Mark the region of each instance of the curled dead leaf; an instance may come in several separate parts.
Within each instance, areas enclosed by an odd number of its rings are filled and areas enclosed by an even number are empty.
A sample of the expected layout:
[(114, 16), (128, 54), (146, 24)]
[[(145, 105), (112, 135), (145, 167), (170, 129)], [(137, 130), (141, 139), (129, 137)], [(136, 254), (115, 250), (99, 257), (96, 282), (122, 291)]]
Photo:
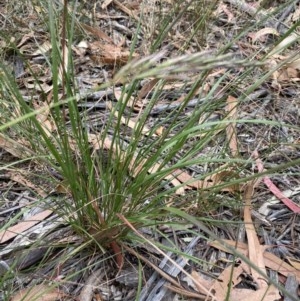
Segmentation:
[(261, 41), (265, 41), (266, 39), (266, 35), (272, 34), (273, 35), (279, 36), (279, 34), (277, 30), (273, 28), (264, 28), (251, 35), (252, 41), (254, 43), (259, 40)]

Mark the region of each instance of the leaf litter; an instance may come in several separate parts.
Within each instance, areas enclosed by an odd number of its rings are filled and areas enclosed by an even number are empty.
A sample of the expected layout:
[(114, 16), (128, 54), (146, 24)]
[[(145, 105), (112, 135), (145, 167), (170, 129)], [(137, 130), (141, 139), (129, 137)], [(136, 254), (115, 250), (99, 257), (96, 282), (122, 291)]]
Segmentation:
[[(147, 295), (154, 296), (151, 300), (175, 300), (176, 296), (181, 295), (191, 299), (224, 300), (229, 291), (230, 300), (280, 300), (279, 290), (265, 277), (271, 269), (285, 278), (277, 278), (282, 285), (293, 274), (298, 282), (300, 277), (296, 260), (300, 257), (296, 250), (299, 246), (299, 229), (295, 226), (299, 221), (299, 207), (281, 193), (271, 180), (266, 176), (263, 181), (273, 194), (293, 211), (295, 215), (283, 206), (272, 209), (267, 219), (280, 209), (286, 215), (270, 219), (272, 229), (264, 228), (274, 245), (263, 245), (264, 239), (258, 232), (262, 226), (256, 221), (250, 209), (258, 203), (262, 206), (268, 202), (269, 191), (264, 191), (259, 182), (247, 182), (243, 188), (237, 185), (221, 188), (222, 193), (242, 193), (243, 197), (245, 231), (247, 238), (242, 240), (221, 227), (217, 227), (221, 241), (209, 242), (202, 238), (197, 240), (198, 246), (188, 251), (185, 235), (177, 234), (182, 250), (207, 261), (208, 265), (198, 266), (189, 274), (184, 268), (188, 263), (182, 264), (180, 269), (174, 274), (163, 266), (152, 274), (158, 285), (160, 279), (169, 282), (159, 296), (155, 294), (156, 288), (150, 285), (151, 276), (144, 280), (144, 287), (140, 300), (150, 300)], [(288, 143), (300, 141), (297, 132), (274, 129), (257, 124), (251, 129), (234, 121), (241, 116), (251, 116), (253, 110), (267, 118), (277, 118), (281, 121), (299, 126), (299, 118), (295, 117), (295, 112), (299, 112), (298, 92), (295, 86), (299, 80), (299, 60), (297, 56), (290, 62), (290, 55), (282, 56), (277, 55), (290, 43), (291, 47), (297, 38), (292, 36), (283, 40), (270, 52), (268, 65), (274, 68), (272, 80), (266, 90), (275, 100), (260, 109), (262, 99), (258, 98), (243, 104), (235, 94), (227, 96), (224, 112), (228, 122), (217, 131), (226, 131), (226, 139), (232, 157), (237, 158), (256, 150), (262, 153), (273, 143), (279, 135), (288, 136)], [(112, 79), (116, 73), (121, 72), (117, 82), (125, 82), (129, 79), (122, 76), (127, 72), (131, 75), (131, 70), (120, 69), (131, 58), (143, 57), (148, 53), (143, 53), (144, 41), (139, 37), (139, 52), (129, 53), (129, 39), (120, 29), (126, 27), (127, 33), (135, 30), (134, 24), (129, 17), (139, 19), (138, 12), (141, 6), (113, 0), (102, 3), (102, 10), (94, 10), (94, 16), (100, 24), (112, 24), (111, 20), (126, 20), (113, 28), (114, 36), (93, 25), (80, 24), (93, 39), (89, 42), (82, 40), (78, 45), (72, 45), (75, 55), (76, 78), (79, 90), (91, 92), (102, 83)], [(29, 57), (30, 68), (46, 71), (40, 79), (40, 86), (35, 85), (28, 66), (23, 65), (24, 71), (18, 73), (20, 87), (26, 87), (21, 91), (25, 99), (33, 92), (38, 100), (42, 99), (38, 92), (47, 93), (52, 90), (51, 75), (47, 72), (45, 56), (52, 49), (48, 39), (37, 30), (23, 28), (22, 35), (17, 44), (18, 50)], [(227, 179), (236, 177), (238, 166), (225, 165), (215, 169), (210, 175), (200, 181), (192, 170), (175, 170), (167, 177), (174, 186), (178, 195), (185, 195), (189, 191), (209, 188), (225, 184)], [(65, 289), (73, 291), (75, 295), (83, 287), (79, 295), (82, 300), (91, 300), (95, 298), (106, 300), (117, 300), (117, 294), (129, 295), (130, 289), (119, 288), (116, 274), (107, 275), (112, 283), (109, 291), (101, 290), (102, 283), (92, 283), (102, 269), (97, 266), (90, 270), (91, 276), (79, 284), (63, 282)], [(256, 6), (239, 1), (221, 1), (216, 12), (216, 17), (222, 23), (239, 25), (238, 16), (245, 12), (262, 20), (268, 9), (257, 10)], [(42, 295), (39, 300), (55, 300), (59, 298), (70, 300), (74, 298), (56, 289), (50, 290), (43, 284), (33, 287), (39, 279), (25, 279), (27, 288), (19, 290), (10, 300), (31, 300), (38, 292)], [(52, 210), (46, 210), (25, 220), (18, 221), (0, 233), (1, 244), (9, 249), (11, 239), (23, 233), (30, 236), (27, 230), (35, 226), (52, 214)], [(285, 33), (269, 23), (265, 27), (249, 34), (252, 44), (245, 40), (236, 46), (242, 53), (245, 47), (252, 50), (256, 47), (269, 47), (268, 42), (271, 36)], [(23, 151), (30, 152), (20, 137), (12, 140), (1, 134), (0, 145), (2, 155), (8, 153), (17, 158), (23, 158)], [(154, 74), (144, 85), (139, 93), (138, 102), (128, 102), (139, 114), (157, 82), (157, 78), (165, 74)], [(164, 106), (168, 109), (174, 104), (170, 101), (176, 99), (180, 108), (180, 95), (172, 96), (172, 90), (176, 92), (176, 86), (183, 77), (170, 67), (170, 78), (174, 83), (169, 90), (165, 87), (167, 96), (156, 106)], [(41, 188), (27, 180), (11, 173), (8, 180), (25, 190), (32, 190), (45, 198), (44, 190), (50, 192), (49, 187)], [(54, 131), (48, 109), (49, 103), (44, 102), (44, 112), (37, 117), (49, 134)], [(90, 134), (89, 139), (94, 150), (115, 148), (110, 139), (105, 140), (103, 146), (96, 134)], [(115, 103), (119, 101), (120, 94), (103, 91), (104, 109), (112, 110)], [(220, 205), (218, 209), (213, 209), (207, 214), (214, 216), (219, 215), (220, 220), (236, 220), (232, 213), (228, 215), (226, 206)], [(211, 39), (206, 41), (208, 48), (223, 45), (217, 35), (226, 35), (220, 26), (215, 28)], [(283, 188), (292, 188), (297, 190), (300, 182), (292, 177), (284, 177), (277, 183)], [(211, 73), (209, 85), (216, 81), (224, 64), (222, 60)], [(267, 165), (279, 164), (285, 156), (278, 157), (272, 155), (265, 159)], [(143, 132), (160, 137), (168, 123), (161, 130), (151, 133), (151, 126), (145, 125)], [(296, 7), (286, 18), (288, 22), (295, 22), (300, 9)], [(133, 129), (137, 122), (122, 115), (124, 126)], [(171, 254), (160, 254), (160, 261), (174, 264)], [(133, 178), (142, 166), (134, 164), (134, 156), (131, 165)], [(196, 42), (186, 50), (187, 55), (198, 50)], [(1, 186), (2, 191), (9, 190), (10, 182), (6, 179)], [(264, 170), (261, 160), (257, 155), (256, 160), (259, 172)], [(201, 209), (198, 204), (189, 209), (201, 215)], [(7, 201), (14, 200), (14, 193), (7, 193)], [(216, 91), (214, 98), (222, 97), (222, 91)], [(1, 14), (8, 13), (5, 6), (1, 5)], [(46, 263), (45, 269), (50, 273), (53, 267)], [(149, 262), (154, 268), (149, 256), (140, 261)], [(152, 168), (149, 173), (156, 171), (159, 167), (159, 163)], [(237, 87), (241, 91), (246, 91), (247, 85)], [(177, 41), (171, 39), (170, 45), (177, 46)], [(2, 205), (1, 210), (10, 206), (7, 202)], [(171, 57), (175, 53), (172, 49), (167, 55)], [(156, 111), (153, 120), (158, 116), (162, 112)], [(296, 148), (291, 151), (299, 155), (299, 150)], [(13, 67), (16, 71), (17, 62), (12, 62)], [(204, 92), (200, 88), (194, 96)], [(102, 107), (97, 113), (105, 114)], [(235, 257), (228, 257), (225, 253), (231, 253)], [(8, 45), (4, 45), (4, 51), (8, 51)], [(182, 66), (182, 71), (187, 71), (186, 66)], [(236, 250), (238, 254), (232, 253), (232, 248)], [(81, 13), (87, 14), (86, 7)], [(217, 248), (224, 253), (216, 253)], [(175, 281), (169, 276), (178, 277)], [(201, 276), (204, 272), (210, 276)], [(296, 193), (295, 200), (300, 200)], [(39, 107), (39, 101), (34, 106)], [(181, 35), (177, 32), (174, 37)], [(93, 291), (97, 287), (99, 292)], [(43, 235), (49, 236), (50, 232)]]

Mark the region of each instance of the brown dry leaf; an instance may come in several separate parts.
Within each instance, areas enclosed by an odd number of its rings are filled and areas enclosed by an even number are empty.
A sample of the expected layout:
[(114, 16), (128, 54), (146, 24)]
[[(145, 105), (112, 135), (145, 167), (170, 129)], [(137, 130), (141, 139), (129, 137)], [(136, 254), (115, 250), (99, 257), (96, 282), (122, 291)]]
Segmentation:
[[(114, 44), (113, 40), (104, 32), (97, 27), (93, 27), (83, 23), (80, 23), (80, 25), (86, 32), (90, 33), (95, 37), (101, 40), (103, 40), (111, 44)], [(112, 0), (110, 0), (111, 3)], [(102, 5), (104, 5), (103, 3)]]
[[(246, 230), (247, 237), (248, 243), (248, 248), (249, 258), (251, 262), (265, 274), (266, 272), (263, 254), (262, 249), (257, 236), (255, 228), (252, 221), (251, 214), (251, 200), (253, 195), (255, 183), (250, 182), (246, 186), (244, 192), (244, 200), (245, 204), (244, 209), (244, 222)], [(260, 289), (261, 288), (266, 286), (266, 280), (261, 278), (263, 277), (260, 274), (250, 266), (250, 272), (254, 279), (258, 284)]]
[(36, 49), (36, 51), (32, 53), (32, 56), (44, 55), (52, 49), (52, 45), (50, 41), (46, 41), (41, 45), (39, 47), (37, 51)]
[(300, 271), (300, 260), (294, 259), (296, 258), (292, 258), (288, 256), (285, 258), (288, 262), (289, 262), (291, 266), (292, 266), (299, 271)]
[(26, 178), (26, 173), (25, 171), (19, 172), (9, 172), (8, 174), (11, 180), (12, 180), (26, 187), (28, 187), (35, 191), (39, 195), (42, 197), (46, 197), (47, 195), (47, 193), (38, 186), (36, 185)]
[[(35, 34), (34, 31), (32, 31), (24, 35), (23, 36), (20, 42), (18, 43), (17, 48), (20, 48), (28, 41), (34, 38)], [(22, 53), (22, 49), (18, 49), (21, 51)]]
[(288, 68), (282, 68), (278, 70), (278, 82), (285, 82), (296, 81), (300, 81), (300, 74), (299, 70), (296, 69), (291, 67), (286, 67)]
[[(39, 109), (38, 110), (42, 109), (42, 110), (41, 113), (40, 113), (36, 115), (36, 119), (40, 122), (40, 124), (43, 128), (48, 137), (52, 135), (50, 134), (57, 129), (54, 122), (49, 119), (50, 111), (50, 105), (47, 103), (45, 102), (40, 105), (36, 103), (33, 104), (35, 109)], [(45, 108), (43, 109), (41, 108)]]
[[(224, 300), (224, 296), (226, 296), (229, 287), (231, 287), (230, 294), (230, 301), (245, 301), (243, 300), (251, 301), (263, 300), (264, 301), (273, 301), (280, 300), (280, 295), (278, 289), (272, 285), (268, 285), (261, 275), (257, 273), (258, 276), (253, 280), (260, 286), (257, 290), (247, 289), (243, 289), (235, 288), (236, 285), (241, 282), (242, 278), (241, 275), (246, 272), (248, 274), (249, 268), (246, 263), (242, 262), (238, 267), (229, 266), (222, 272), (218, 278), (214, 283), (210, 289), (215, 292), (218, 299)], [(224, 248), (224, 245), (221, 245), (220, 242), (213, 242), (213, 246), (216, 246), (216, 244)], [(243, 249), (244, 256), (248, 253), (246, 249)], [(232, 246), (236, 247), (237, 243), (232, 241)], [(251, 275), (253, 276), (253, 268)], [(261, 253), (258, 249), (257, 252)], [(237, 251), (241, 251), (238, 248)], [(248, 247), (249, 250), (249, 244)]]
[[(202, 182), (202, 186), (200, 188), (202, 189), (207, 188), (214, 187), (218, 185), (226, 184), (227, 180), (237, 176), (235, 172), (230, 169), (226, 170), (217, 171), (215, 174), (206, 177)], [(221, 189), (221, 191), (224, 191), (233, 193), (239, 191), (239, 185), (237, 184), (231, 184)]]
[(32, 90), (32, 89), (36, 91), (42, 92), (46, 94), (52, 90), (53, 88), (53, 86), (48, 84), (50, 77), (41, 77), (41, 76), (38, 78), (39, 82), (37, 85), (36, 79), (33, 77), (29, 77), (23, 80), (23, 83), (26, 88)]
[(141, 100), (151, 91), (152, 91), (155, 86), (159, 80), (160, 79), (151, 79), (150, 81), (145, 84), (139, 92), (137, 96), (138, 101), (139, 100)]
[(55, 191), (62, 194), (71, 194), (70, 189), (68, 183), (68, 181), (66, 180), (61, 181), (55, 188)]
[(235, 286), (239, 284), (242, 280), (241, 275), (247, 271), (247, 264), (243, 262), (237, 267), (230, 266), (225, 269), (214, 283), (210, 290), (216, 291), (216, 297), (221, 299), (225, 297), (230, 286), (231, 287), (230, 294), (230, 300), (233, 301), (245, 301), (243, 300), (252, 301), (262, 300), (265, 301), (275, 301), (281, 299), (277, 289), (272, 287), (267, 287), (267, 286), (263, 289), (256, 290), (250, 289), (243, 289), (235, 288)]
[(296, 59), (287, 65), (288, 69), (289, 68), (297, 69), (299, 72), (300, 68), (300, 58), (299, 58), (297, 59)]
[[(195, 281), (193, 281), (194, 287), (199, 291), (197, 292), (205, 294), (207, 290), (209, 290), (213, 282), (205, 279), (198, 273), (194, 270), (193, 271), (192, 269), (191, 276)], [(204, 286), (205, 290), (203, 290), (203, 288)], [(201, 285), (198, 284), (200, 283)]]
[(80, 61), (83, 60), (84, 62), (83, 57), (86, 55), (88, 47), (88, 42), (85, 40), (83, 40), (79, 42), (76, 46), (72, 45), (72, 49), (80, 59)]
[(266, 39), (267, 37), (265, 36), (270, 34), (274, 35), (279, 36), (279, 34), (277, 30), (273, 28), (264, 28), (253, 34), (249, 34), (249, 35), (252, 39), (253, 44), (254, 43), (258, 40), (262, 42), (264, 42)]
[(8, 228), (8, 229), (1, 231), (0, 232), (0, 243), (3, 243), (15, 237), (19, 234), (22, 233), (45, 219), (53, 213), (51, 210), (46, 210), (44, 211), (39, 213), (35, 215), (30, 217), (30, 220), (27, 220), (20, 222), (17, 224)]
[(245, 301), (243, 300), (252, 301), (259, 301), (257, 300), (266, 301), (277, 301), (282, 300), (280, 295), (277, 289), (272, 285), (268, 287), (267, 287), (263, 290), (258, 290), (256, 291), (248, 289), (240, 289), (236, 288), (231, 292), (230, 297), (230, 301)]
[(196, 180), (191, 176), (187, 173), (183, 171), (178, 169), (173, 172), (174, 176), (176, 176), (176, 177), (181, 183), (185, 183), (189, 182), (190, 183), (186, 184), (186, 189), (190, 187), (193, 188), (199, 189), (202, 187), (203, 183), (202, 181), (198, 180)]
[[(268, 252), (264, 252), (263, 254), (266, 267), (279, 273), (287, 277), (290, 274), (294, 274), (297, 278), (298, 282), (300, 282), (300, 270), (298, 270), (293, 267), (280, 258), (273, 254)], [(219, 241), (215, 241), (209, 242), (209, 245), (223, 251), (232, 254), (234, 253), (225, 246), (226, 245), (236, 249), (236, 251), (246, 256), (248, 252), (248, 245), (244, 243), (234, 241), (230, 240), (223, 240), (221, 241), (225, 243), (220, 243)]]
[(33, 152), (28, 148), (22, 144), (0, 133), (0, 147), (2, 148), (9, 153), (18, 158), (25, 158), (33, 155)]
[(89, 44), (89, 48), (90, 48), (92, 52), (91, 59), (95, 62), (99, 64), (116, 65), (124, 65), (128, 62), (129, 58), (133, 59), (139, 56), (135, 53), (131, 54), (129, 50), (124, 50), (120, 47), (113, 44), (109, 44), (102, 42), (96, 41)]
[[(236, 300), (238, 300), (233, 298), (234, 292), (234, 286), (235, 286), (240, 283), (242, 279), (240, 276), (244, 271), (244, 266), (242, 262), (241, 264), (236, 267), (237, 266), (229, 266), (223, 270), (223, 271), (216, 280), (215, 280), (209, 290), (215, 292), (215, 297), (219, 300), (225, 300), (225, 298), (227, 294), (229, 288), (231, 289), (230, 294), (230, 299), (231, 301)], [(245, 289), (246, 293), (250, 296), (252, 290)], [(246, 301), (251, 300), (247, 298), (248, 299), (242, 299), (239, 301), (248, 300)]]
[[(237, 178), (238, 176), (233, 170), (225, 165), (219, 168), (222, 170), (217, 170), (215, 174), (208, 176), (203, 180), (197, 180), (195, 179), (187, 173), (179, 169), (173, 172), (173, 176), (174, 174), (178, 180), (182, 183), (188, 183), (185, 188), (188, 189), (189, 187), (193, 188), (200, 189), (208, 188), (223, 184), (224, 184), (229, 180), (227, 179)], [(231, 184), (221, 189), (221, 191), (231, 192), (232, 193), (240, 190), (239, 185), (237, 184)]]
[(162, 135), (164, 131), (164, 127), (162, 126), (161, 126), (155, 130), (155, 134), (158, 134), (156, 135), (161, 136)]
[[(282, 275), (286, 277), (291, 274), (296, 276), (298, 282), (300, 282), (300, 270), (298, 270), (293, 267), (287, 263), (283, 260), (279, 258), (275, 255), (269, 252), (264, 252), (264, 258), (266, 267), (272, 270), (277, 272)], [(222, 242), (217, 241), (213, 241), (209, 242), (209, 245), (215, 248), (228, 253), (233, 254), (234, 254), (232, 251), (227, 248), (226, 249), (226, 245), (230, 246), (231, 248), (235, 248), (237, 252), (241, 253), (245, 256), (247, 256), (248, 252), (248, 245), (244, 243), (231, 240), (224, 239)]]
[(221, 3), (218, 9), (219, 11), (219, 8), (226, 14), (228, 18), (227, 19), (227, 23), (232, 24), (234, 23), (234, 18), (235, 20), (233, 13), (229, 10), (227, 5), (222, 2)]
[[(238, 148), (238, 143), (236, 129), (236, 122), (231, 122), (233, 123), (228, 124), (226, 128), (227, 140), (228, 138), (229, 143), (229, 147), (231, 151), (233, 157), (235, 157), (239, 155)], [(238, 116), (237, 115), (237, 109), (238, 101), (235, 97), (229, 96), (227, 99), (226, 112), (228, 113), (227, 118), (230, 120), (236, 120)]]
[[(246, 185), (244, 195), (245, 204), (244, 213), (244, 220), (246, 231), (248, 243), (248, 255), (251, 262), (264, 274), (266, 274), (265, 264), (264, 260), (263, 249), (260, 244), (251, 218), (251, 200), (254, 190), (255, 182), (251, 182)], [(267, 280), (251, 266), (249, 266), (250, 272), (252, 276), (258, 287), (257, 291), (247, 290), (232, 289), (230, 293), (231, 299), (229, 300), (235, 301), (239, 301), (247, 299), (247, 301), (254, 301), (258, 300), (271, 301), (279, 300), (280, 298), (279, 292), (277, 288), (272, 285), (268, 285)], [(228, 288), (228, 282), (232, 280), (226, 278), (221, 281), (215, 284), (217, 286), (213, 288), (218, 295), (220, 291), (222, 295), (226, 295), (224, 289)], [(249, 268), (246, 267), (242, 270), (246, 270)], [(227, 272), (223, 275), (228, 275), (228, 270)], [(232, 273), (235, 274), (235, 268)]]
[(14, 294), (10, 301), (53, 301), (62, 300), (64, 294), (61, 292), (56, 288), (50, 288), (50, 287), (43, 284), (41, 284), (33, 287), (29, 287), (21, 290)]

